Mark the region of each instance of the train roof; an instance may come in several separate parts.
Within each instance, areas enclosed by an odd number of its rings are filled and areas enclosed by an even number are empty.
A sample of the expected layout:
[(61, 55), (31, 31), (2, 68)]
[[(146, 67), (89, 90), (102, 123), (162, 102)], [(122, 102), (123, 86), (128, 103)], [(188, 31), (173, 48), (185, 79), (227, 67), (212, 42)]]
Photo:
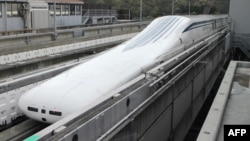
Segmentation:
[(224, 18), (228, 17), (228, 15), (184, 15), (184, 17), (186, 17), (190, 19), (194, 22), (203, 21), (215, 19)]

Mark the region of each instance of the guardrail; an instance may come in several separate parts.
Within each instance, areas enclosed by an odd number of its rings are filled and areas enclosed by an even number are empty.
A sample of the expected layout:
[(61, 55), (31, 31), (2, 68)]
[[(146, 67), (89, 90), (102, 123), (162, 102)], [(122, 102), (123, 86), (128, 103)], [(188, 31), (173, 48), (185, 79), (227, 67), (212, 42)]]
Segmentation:
[(81, 27), (69, 29), (62, 29), (57, 31), (57, 41), (54, 41), (54, 40), (53, 36), (54, 32), (36, 33), (29, 33), (17, 35), (4, 36), (0, 37), (0, 46), (1, 48), (5, 48), (17, 46), (26, 46), (30, 44), (44, 44), (45, 42), (50, 43), (55, 43), (55, 42), (67, 39), (68, 40), (74, 40), (79, 38), (91, 36), (95, 35), (95, 36), (103, 34), (117, 34), (126, 32), (131, 31), (131, 32), (136, 31), (140, 31), (144, 28), (149, 24), (149, 20), (145, 22), (125, 23), (121, 24), (105, 25), (99, 26)]
[(221, 126), (223, 126), (221, 123), (223, 119), (224, 111), (225, 113), (226, 106), (228, 102), (228, 98), (230, 94), (232, 86), (232, 83), (234, 78), (235, 72), (237, 68), (237, 62), (233, 61), (234, 62), (231, 62), (227, 70), (223, 79), (220, 87), (213, 102), (212, 106), (211, 106), (208, 114), (200, 132), (198, 136), (197, 141), (214, 141), (218, 140), (218, 138)]
[(235, 34), (234, 32), (233, 36), (233, 40), (232, 44), (233, 42), (232, 46), (236, 48), (240, 48), (240, 49), (248, 58), (249, 60), (250, 58), (250, 51), (249, 53), (250, 47), (250, 36), (248, 33), (247, 35), (241, 34)]
[(23, 30), (17, 30), (5, 31), (1, 31), (0, 33), (0, 37), (3, 36), (12, 35), (23, 34), (27, 33), (31, 33), (35, 31), (34, 29), (25, 29)]
[(4, 55), (0, 56), (0, 65), (10, 64), (11, 63), (20, 62), (31, 59), (47, 56), (52, 55), (59, 55), (65, 52), (76, 50), (94, 48), (92, 47), (98, 46), (104, 44), (112, 43), (113, 42), (124, 41), (131, 38), (137, 34), (138, 33), (131, 33), (133, 34), (128, 34), (110, 37), (103, 38), (92, 40), (75, 43), (50, 47), (38, 49), (34, 49), (29, 51), (26, 51)]

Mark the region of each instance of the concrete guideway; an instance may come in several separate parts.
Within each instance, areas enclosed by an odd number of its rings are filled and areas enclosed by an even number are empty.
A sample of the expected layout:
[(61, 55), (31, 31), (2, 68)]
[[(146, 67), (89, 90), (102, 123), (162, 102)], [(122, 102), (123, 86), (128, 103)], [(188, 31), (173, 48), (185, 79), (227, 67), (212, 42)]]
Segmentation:
[(57, 37), (56, 42), (53, 38), (54, 32), (52, 31), (40, 33), (30, 33), (17, 35), (13, 35), (0, 37), (0, 49), (5, 48), (12, 48), (18, 46), (18, 47), (23, 46), (23, 47), (33, 45), (31, 44), (36, 44), (36, 45), (40, 44), (44, 45), (45, 44), (54, 43), (60, 44), (60, 42), (64, 42), (66, 45), (65, 40), (72, 43), (80, 39), (81, 40), (86, 40), (83, 38), (87, 38), (95, 36), (98, 38), (99, 35), (107, 35), (112, 36), (131, 33), (132, 32), (138, 32), (145, 28), (150, 22), (151, 21), (146, 21), (144, 22), (139, 22), (129, 23), (117, 24), (109, 25), (95, 26), (79, 28), (75, 27), (70, 29), (63, 29), (57, 30)]
[(49, 125), (45, 124), (43, 124), (37, 121), (33, 121), (35, 120), (27, 119), (29, 120), (23, 121), (23, 122), (16, 125), (8, 129), (1, 132), (0, 136), (1, 140), (6, 141), (13, 141), (22, 140), (26, 138), (31, 134), (33, 134)]
[(248, 62), (235, 61), (231, 61), (229, 65), (223, 80), (218, 91), (211, 107), (204, 123), (197, 139), (197, 141), (224, 141), (224, 125), (249, 125), (250, 122), (249, 117), (250, 113), (249, 109), (250, 105), (249, 101), (250, 99), (250, 94), (249, 96), (250, 91), (249, 87), (250, 81), (249, 77), (250, 75), (250, 63)]
[(105, 44), (116, 42), (122, 42), (131, 38), (135, 36), (138, 33), (132, 33), (130, 34), (120, 35), (112, 37), (109, 37), (92, 40), (86, 41), (70, 44), (57, 46), (40, 49), (27, 51), (23, 52), (9, 54), (0, 56), (0, 65), (2, 65), (19, 62), (25, 61), (31, 59), (47, 56), (54, 55), (59, 55), (65, 52), (81, 49), (83, 50), (95, 48), (95, 46), (99, 46)]

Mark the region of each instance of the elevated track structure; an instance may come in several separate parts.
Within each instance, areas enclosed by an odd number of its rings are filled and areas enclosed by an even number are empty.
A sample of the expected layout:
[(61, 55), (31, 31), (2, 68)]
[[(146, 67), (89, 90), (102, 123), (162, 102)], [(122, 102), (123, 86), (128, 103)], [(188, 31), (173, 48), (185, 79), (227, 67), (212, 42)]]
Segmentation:
[(230, 49), (228, 44), (230, 37), (230, 33), (226, 30), (222, 30), (197, 42), (186, 46), (188, 49), (174, 57), (145, 73), (113, 91), (113, 96), (108, 99), (87, 112), (83, 112), (79, 111), (51, 125), (26, 139), (27, 140), (115, 140), (151, 140), (157, 137), (160, 140), (166, 140), (170, 139), (176, 141), (183, 140), (185, 136), (210, 92), (216, 79), (221, 71), (221, 66), (223, 66), (229, 56)]

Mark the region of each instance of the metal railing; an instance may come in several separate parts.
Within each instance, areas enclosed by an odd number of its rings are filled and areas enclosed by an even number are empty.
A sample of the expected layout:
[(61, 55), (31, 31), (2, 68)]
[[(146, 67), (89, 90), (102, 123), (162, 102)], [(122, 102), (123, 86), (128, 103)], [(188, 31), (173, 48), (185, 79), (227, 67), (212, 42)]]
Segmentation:
[(24, 29), (22, 30), (16, 30), (4, 31), (0, 31), (0, 36), (6, 36), (13, 35), (22, 34), (31, 33), (35, 31), (34, 29)]
[(84, 15), (83, 13), (83, 18), (98, 17), (116, 17), (117, 15), (117, 14), (116, 10), (112, 10), (100, 9), (87, 9), (89, 10), (85, 10), (83, 11)]
[(86, 24), (87, 23), (89, 19), (97, 17), (100, 18), (98, 17), (105, 18), (115, 18), (117, 17), (117, 13), (116, 10), (99, 9), (98, 9), (87, 9), (89, 10), (84, 10), (83, 13), (84, 13), (82, 17), (82, 24)]
[(241, 34), (234, 34), (233, 37), (232, 47), (237, 48), (239, 48), (250, 60), (250, 54), (249, 49), (250, 51), (250, 43), (249, 45), (250, 41), (250, 35), (246, 34), (247, 35)]
[(82, 17), (82, 24), (86, 24), (89, 18), (89, 11), (88, 9)]

